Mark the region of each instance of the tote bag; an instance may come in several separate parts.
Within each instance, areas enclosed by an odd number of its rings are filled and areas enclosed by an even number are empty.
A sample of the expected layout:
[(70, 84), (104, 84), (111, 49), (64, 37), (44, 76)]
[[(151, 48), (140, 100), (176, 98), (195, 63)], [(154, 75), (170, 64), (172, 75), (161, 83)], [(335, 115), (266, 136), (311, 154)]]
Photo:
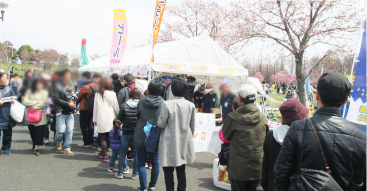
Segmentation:
[[(289, 190), (292, 191), (342, 191), (342, 190), (335, 180), (331, 177), (330, 173), (331, 173), (329, 166), (327, 162), (323, 148), (317, 132), (313, 123), (310, 118), (308, 120), (311, 126), (313, 132), (316, 138), (325, 166), (325, 171), (321, 170), (309, 169), (301, 168), (302, 161), (303, 147), (303, 142), (305, 131), (303, 131), (302, 146), (301, 154), (300, 167), (296, 173), (290, 179), (290, 183)], [(306, 128), (307, 120), (305, 126)]]
[(18, 123), (22, 122), (24, 116), (25, 106), (20, 103), (17, 101), (14, 102), (16, 103), (11, 104), (10, 115), (15, 122)]

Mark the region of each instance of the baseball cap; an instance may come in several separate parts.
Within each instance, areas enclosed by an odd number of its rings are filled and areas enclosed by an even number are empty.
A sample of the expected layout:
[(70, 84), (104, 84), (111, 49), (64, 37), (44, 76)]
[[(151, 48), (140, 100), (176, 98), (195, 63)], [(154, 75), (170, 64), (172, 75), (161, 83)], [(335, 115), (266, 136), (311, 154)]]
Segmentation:
[(248, 101), (255, 101), (256, 99), (257, 91), (253, 85), (249, 84), (243, 84), (238, 90), (238, 95), (242, 98), (247, 99), (247, 96), (249, 96)]
[(170, 76), (162, 76), (161, 79), (162, 82), (164, 82), (174, 79)]
[(205, 90), (205, 84), (204, 84), (200, 86), (200, 90)]
[(187, 78), (187, 82), (195, 82), (196, 80), (196, 78), (192, 76), (190, 76)]
[(342, 103), (347, 99), (350, 94), (351, 89), (351, 85), (347, 78), (344, 75), (340, 73), (334, 72), (328, 72), (323, 74), (320, 78), (318, 82), (317, 90), (320, 96), (322, 101), (324, 102), (323, 98), (328, 100), (327, 101), (327, 102)]
[(225, 85), (227, 85), (231, 86), (230, 82), (228, 81), (229, 80), (223, 79), (220, 86), (221, 87)]
[(18, 88), (19, 87), (19, 83), (17, 81), (13, 81), (11, 86), (13, 87), (11, 88)]

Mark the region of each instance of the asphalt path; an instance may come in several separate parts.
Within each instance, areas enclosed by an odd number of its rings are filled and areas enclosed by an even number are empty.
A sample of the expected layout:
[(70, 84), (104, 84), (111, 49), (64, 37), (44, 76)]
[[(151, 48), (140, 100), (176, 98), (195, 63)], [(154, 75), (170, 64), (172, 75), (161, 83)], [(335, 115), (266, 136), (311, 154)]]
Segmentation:
[[(95, 191), (109, 190), (130, 191), (139, 188), (139, 180), (131, 180), (131, 174), (126, 175), (123, 180), (115, 178), (114, 173), (107, 172), (108, 163), (104, 163), (97, 156), (98, 152), (95, 147), (91, 148), (80, 148), (76, 145), (82, 143), (82, 135), (79, 126), (78, 117), (76, 117), (72, 146), (72, 150), (75, 155), (69, 156), (57, 151), (52, 140), (50, 145), (40, 147), (41, 156), (37, 156), (33, 155), (32, 144), (27, 126), (17, 126), (13, 128), (13, 140), (11, 150), (11, 155), (0, 155), (0, 180), (1, 190), (13, 191), (28, 190), (26, 191), (41, 190), (66, 191), (74, 190)], [(222, 190), (213, 186), (212, 175), (213, 160), (217, 157), (210, 153), (196, 153), (196, 159), (195, 163), (187, 165), (186, 169), (187, 183), (187, 191)], [(161, 167), (156, 189), (158, 191), (165, 190), (164, 177), (163, 171)], [(148, 183), (150, 178), (150, 170), (147, 169), (148, 179)], [(133, 166), (132, 161), (127, 162), (132, 169)], [(53, 132), (50, 132), (51, 141), (53, 137)], [(115, 167), (117, 169), (117, 160)], [(177, 187), (177, 179), (175, 182)], [(111, 156), (111, 151), (108, 155)]]

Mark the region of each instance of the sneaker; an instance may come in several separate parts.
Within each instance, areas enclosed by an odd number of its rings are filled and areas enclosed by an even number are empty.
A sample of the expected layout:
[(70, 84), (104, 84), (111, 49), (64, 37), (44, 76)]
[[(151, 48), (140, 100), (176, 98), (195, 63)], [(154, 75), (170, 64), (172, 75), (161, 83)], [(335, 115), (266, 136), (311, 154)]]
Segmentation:
[(97, 147), (97, 151), (102, 151), (102, 148), (101, 147)]
[[(135, 190), (133, 191), (141, 191), (140, 187)], [(147, 191), (147, 189), (143, 190), (146, 191)]]
[(149, 187), (147, 191), (154, 191), (155, 189), (155, 187)]
[(34, 150), (34, 154), (37, 156), (41, 155), (40, 154), (39, 150), (37, 149), (38, 150)]
[(49, 139), (47, 137), (45, 140), (45, 145), (49, 145), (50, 143)]
[(107, 171), (112, 173), (113, 171), (113, 167), (109, 167), (108, 169), (109, 170)]
[(95, 143), (96, 142), (98, 141), (98, 138), (96, 137), (93, 138)]
[(80, 147), (90, 147), (90, 145), (80, 144), (77, 145)]
[(135, 174), (133, 174), (131, 179), (135, 180), (139, 178), (139, 175)]
[(104, 158), (104, 156), (102, 152), (99, 152), (98, 155), (99, 158), (102, 159)]
[(123, 179), (123, 174), (121, 174), (117, 172), (115, 175), (115, 177), (119, 179)]
[(57, 151), (61, 151), (62, 149), (62, 144), (60, 143), (61, 144), (57, 144), (56, 147)]
[(74, 153), (69, 150), (65, 150), (64, 153), (64, 154), (72, 156), (70, 155), (74, 155)]
[(108, 151), (111, 152), (113, 150), (110, 148), (108, 148)]
[(151, 171), (152, 167), (152, 164), (149, 164), (149, 168)]
[(107, 155), (105, 158), (104, 156), (103, 162), (107, 162), (106, 163), (110, 162), (109, 157)]
[(11, 153), (9, 149), (6, 149), (2, 151), (3, 154), (10, 155)]
[(145, 164), (145, 168), (148, 168), (148, 164), (146, 162)]
[(127, 174), (131, 173), (131, 171), (128, 167), (125, 169), (123, 169), (123, 174)]

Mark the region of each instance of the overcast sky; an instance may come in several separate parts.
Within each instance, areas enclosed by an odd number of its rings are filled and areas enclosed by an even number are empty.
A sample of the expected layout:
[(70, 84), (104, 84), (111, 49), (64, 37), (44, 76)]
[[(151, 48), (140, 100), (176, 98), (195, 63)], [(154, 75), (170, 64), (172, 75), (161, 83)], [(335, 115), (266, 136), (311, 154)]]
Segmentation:
[[(105, 55), (109, 54), (111, 44), (112, 32), (113, 9), (125, 9), (128, 22), (128, 37), (127, 46), (131, 48), (144, 42), (149, 38), (152, 31), (152, 24), (156, 0), (0, 0), (0, 1), (10, 5), (5, 11), (5, 18), (4, 22), (0, 22), (0, 41), (11, 40), (17, 49), (22, 45), (26, 44), (30, 45), (35, 49), (53, 48), (61, 53), (76, 54), (80, 54), (81, 44), (82, 37), (87, 39), (87, 53), (89, 57), (94, 54)], [(270, 47), (268, 44), (259, 46), (258, 43), (248, 46), (243, 50), (247, 54), (257, 60), (261, 53), (271, 55), (274, 50), (280, 48)], [(318, 46), (308, 50), (309, 54), (322, 54), (328, 50), (329, 46)], [(179, 4), (182, 0), (168, 0), (167, 3), (174, 4)], [(225, 5), (229, 0), (219, 2)], [(265, 56), (270, 58), (273, 56)]]
[[(145, 39), (149, 38), (149, 34), (152, 33), (152, 24), (156, 0), (58, 0), (0, 0), (0, 1), (10, 5), (5, 11), (5, 18), (4, 22), (0, 22), (0, 41), (9, 40), (18, 48), (24, 44), (30, 45), (35, 49), (53, 48), (61, 53), (78, 54), (80, 53), (82, 37), (87, 39), (87, 52), (89, 56), (93, 54), (108, 54), (110, 50), (112, 34), (113, 9), (125, 9), (128, 22), (128, 37), (127, 46), (133, 46), (139, 44)], [(170, 3), (179, 3), (179, 0), (169, 0)]]

